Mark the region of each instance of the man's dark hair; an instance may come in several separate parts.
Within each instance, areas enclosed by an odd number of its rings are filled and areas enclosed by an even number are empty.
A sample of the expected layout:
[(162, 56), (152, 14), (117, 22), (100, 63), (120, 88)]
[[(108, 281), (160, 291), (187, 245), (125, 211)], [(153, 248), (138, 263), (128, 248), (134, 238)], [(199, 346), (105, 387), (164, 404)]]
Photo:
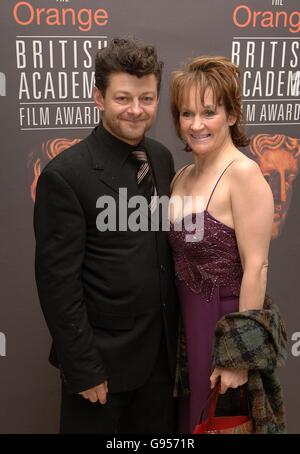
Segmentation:
[(159, 61), (156, 51), (154, 46), (145, 44), (134, 38), (114, 38), (110, 43), (108, 47), (102, 49), (97, 52), (95, 60), (95, 84), (104, 96), (109, 83), (109, 76), (114, 73), (118, 73), (122, 72), (137, 76), (139, 78), (147, 75), (154, 74), (157, 81), (157, 88), (158, 94), (160, 90), (163, 62)]

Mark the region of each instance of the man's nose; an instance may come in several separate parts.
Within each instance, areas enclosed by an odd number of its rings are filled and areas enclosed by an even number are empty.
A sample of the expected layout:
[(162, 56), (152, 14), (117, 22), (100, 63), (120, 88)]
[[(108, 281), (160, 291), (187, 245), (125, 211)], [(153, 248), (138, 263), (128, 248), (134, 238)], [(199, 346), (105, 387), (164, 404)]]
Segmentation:
[(135, 115), (139, 115), (142, 111), (142, 107), (141, 109), (140, 103), (138, 99), (134, 100), (133, 100), (127, 110), (130, 113)]

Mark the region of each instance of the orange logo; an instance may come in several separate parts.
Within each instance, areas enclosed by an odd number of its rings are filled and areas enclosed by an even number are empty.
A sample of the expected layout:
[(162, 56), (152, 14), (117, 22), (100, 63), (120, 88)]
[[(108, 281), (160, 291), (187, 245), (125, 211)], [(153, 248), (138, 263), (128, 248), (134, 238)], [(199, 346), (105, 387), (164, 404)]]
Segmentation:
[(300, 29), (300, 11), (287, 12), (283, 10), (270, 11), (260, 11), (252, 10), (250, 6), (241, 4), (234, 8), (232, 17), (234, 25), (239, 28), (243, 28), (280, 29), (285, 29), (292, 33), (299, 33)]
[(42, 143), (41, 150), (38, 151), (37, 156), (31, 155), (30, 166), (33, 170), (33, 178), (30, 187), (30, 192), (33, 203), (35, 200), (36, 188), (37, 182), (43, 168), (47, 163), (60, 153), (71, 146), (76, 144), (82, 140), (77, 138), (73, 139), (57, 138), (55, 139), (51, 139), (47, 141)]
[(93, 25), (100, 26), (104, 26), (108, 24), (109, 17), (108, 12), (101, 7), (94, 11), (88, 8), (83, 8), (76, 10), (70, 7), (66, 8), (60, 8), (56, 7), (48, 8), (36, 8), (27, 1), (20, 1), (13, 7), (13, 15), (14, 19), (19, 25), (26, 26), (32, 25), (53, 26), (68, 26), (70, 25), (77, 26), (80, 31), (87, 32), (92, 29)]

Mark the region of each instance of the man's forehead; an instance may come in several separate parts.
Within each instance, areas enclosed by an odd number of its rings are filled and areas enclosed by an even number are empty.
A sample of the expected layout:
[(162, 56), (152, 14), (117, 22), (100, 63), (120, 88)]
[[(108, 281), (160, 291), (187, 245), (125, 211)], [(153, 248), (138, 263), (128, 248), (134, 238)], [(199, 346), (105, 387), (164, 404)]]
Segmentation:
[[(119, 94), (119, 93), (127, 95), (129, 95), (133, 92), (130, 90), (125, 89), (127, 88), (116, 88), (114, 91)], [(143, 94), (151, 94), (155, 93), (155, 89), (151, 90), (147, 89), (144, 92), (143, 90)]]
[(109, 77), (109, 82), (108, 86), (114, 89), (130, 91), (135, 88), (143, 88), (148, 91), (155, 90), (157, 86), (157, 82), (156, 78), (154, 74), (150, 74), (140, 77), (126, 73), (112, 73)]

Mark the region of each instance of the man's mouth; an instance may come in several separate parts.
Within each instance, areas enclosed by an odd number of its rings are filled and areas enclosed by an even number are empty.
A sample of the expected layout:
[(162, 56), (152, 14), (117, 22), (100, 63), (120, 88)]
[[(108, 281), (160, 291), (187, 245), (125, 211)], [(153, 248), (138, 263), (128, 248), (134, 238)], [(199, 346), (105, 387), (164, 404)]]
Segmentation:
[(145, 120), (141, 118), (135, 119), (124, 118), (123, 120), (131, 123), (140, 123), (144, 121)]

